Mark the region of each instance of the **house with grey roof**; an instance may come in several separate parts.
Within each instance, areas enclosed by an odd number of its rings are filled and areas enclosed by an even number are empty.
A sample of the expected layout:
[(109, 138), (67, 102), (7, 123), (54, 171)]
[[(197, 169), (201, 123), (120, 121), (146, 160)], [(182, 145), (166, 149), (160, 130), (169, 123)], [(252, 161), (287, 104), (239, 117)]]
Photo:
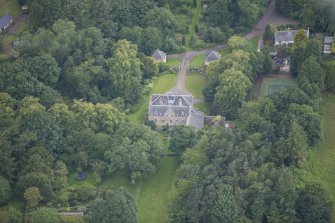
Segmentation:
[(2, 33), (6, 31), (13, 22), (13, 18), (9, 15), (4, 15), (4, 16), (0, 18), (0, 33)]
[(152, 58), (154, 58), (156, 62), (161, 63), (161, 62), (166, 63), (166, 53), (160, 50), (156, 49), (152, 54), (152, 56), (151, 54)]
[(215, 51), (209, 51), (206, 56), (204, 61), (206, 66), (213, 62), (221, 59), (221, 54)]
[(193, 126), (197, 129), (203, 128), (204, 122), (204, 114), (201, 112), (193, 109), (193, 103), (194, 99), (192, 95), (182, 95), (175, 92), (169, 92), (164, 94), (153, 94), (150, 98), (148, 115), (149, 121), (153, 121), (158, 126), (164, 126), (166, 125), (171, 126), (181, 124)]
[[(299, 30), (288, 30), (284, 31), (276, 31), (275, 34), (275, 45), (286, 45), (293, 44), (294, 42), (294, 38), (296, 34)], [(305, 34), (309, 39), (309, 30), (305, 30)]]
[(334, 37), (330, 36), (325, 36), (323, 43), (323, 53), (326, 54), (331, 54), (331, 47), (334, 41)]

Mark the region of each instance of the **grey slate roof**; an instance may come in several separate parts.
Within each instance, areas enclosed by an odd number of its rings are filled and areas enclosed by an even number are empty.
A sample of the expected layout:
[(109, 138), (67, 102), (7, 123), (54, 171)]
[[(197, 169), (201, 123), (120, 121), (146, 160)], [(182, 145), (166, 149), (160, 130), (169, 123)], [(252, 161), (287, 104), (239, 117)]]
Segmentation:
[(156, 49), (152, 54), (152, 56), (155, 60), (159, 61), (163, 61), (166, 60), (166, 53), (160, 50)]
[(215, 51), (209, 51), (206, 56), (205, 61), (206, 62), (211, 62), (221, 59), (221, 54)]
[[(282, 41), (287, 42), (294, 41), (294, 38), (296, 34), (299, 30), (289, 30), (285, 31), (276, 31), (275, 34), (275, 40), (276, 42), (280, 42)], [(305, 30), (305, 34), (308, 38), (309, 36), (309, 30)]]
[(164, 116), (166, 112), (170, 109), (174, 112), (175, 116), (181, 116), (185, 117), (189, 116), (191, 105), (192, 107), (193, 101), (193, 96), (191, 95), (180, 95), (174, 92), (169, 92), (165, 94), (155, 94), (151, 96), (151, 98), (149, 108), (149, 115), (154, 116)]
[(334, 40), (334, 37), (329, 36), (325, 36), (324, 40), (324, 44), (332, 44)]
[(187, 123), (185, 124), (195, 127), (197, 129), (201, 129), (204, 125), (204, 114), (203, 112), (192, 109), (191, 109), (189, 118)]
[(8, 15), (4, 15), (4, 16), (0, 18), (0, 29), (4, 28), (10, 21), (12, 18), (12, 17)]

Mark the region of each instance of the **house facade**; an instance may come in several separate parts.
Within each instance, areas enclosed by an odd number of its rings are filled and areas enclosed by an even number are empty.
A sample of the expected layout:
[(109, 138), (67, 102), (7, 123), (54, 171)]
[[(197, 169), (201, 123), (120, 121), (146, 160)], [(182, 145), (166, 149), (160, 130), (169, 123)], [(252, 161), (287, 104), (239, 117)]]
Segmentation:
[(4, 15), (4, 16), (0, 18), (0, 33), (4, 33), (9, 27), (13, 22), (13, 18), (12, 17), (8, 15)]
[[(276, 31), (275, 34), (275, 45), (286, 45), (293, 44), (294, 42), (294, 38), (296, 34), (299, 30), (288, 30), (284, 31)], [(305, 30), (305, 34), (309, 39), (309, 30)]]
[(193, 109), (193, 103), (194, 99), (192, 95), (183, 95), (173, 92), (169, 92), (165, 94), (156, 94), (152, 95), (149, 104), (149, 108), (148, 117), (149, 121), (153, 121), (157, 126), (171, 126), (181, 124), (193, 126), (198, 129), (202, 128), (204, 123), (204, 113), (200, 112)]

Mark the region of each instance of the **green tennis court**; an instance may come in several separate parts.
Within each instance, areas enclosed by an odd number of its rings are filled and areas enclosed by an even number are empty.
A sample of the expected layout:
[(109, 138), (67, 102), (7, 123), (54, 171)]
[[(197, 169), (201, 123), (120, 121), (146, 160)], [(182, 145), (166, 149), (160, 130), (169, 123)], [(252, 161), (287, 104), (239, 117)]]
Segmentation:
[(295, 79), (283, 78), (264, 78), (262, 81), (260, 92), (260, 96), (263, 97), (268, 95), (276, 91), (281, 88), (288, 88), (288, 87), (296, 85), (296, 83)]

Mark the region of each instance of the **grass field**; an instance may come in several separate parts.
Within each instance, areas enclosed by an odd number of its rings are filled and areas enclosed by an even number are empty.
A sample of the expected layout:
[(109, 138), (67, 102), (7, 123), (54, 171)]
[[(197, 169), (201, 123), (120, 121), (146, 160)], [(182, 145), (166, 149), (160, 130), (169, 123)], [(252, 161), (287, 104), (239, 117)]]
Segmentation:
[(189, 67), (192, 68), (199, 68), (204, 66), (204, 62), (205, 56), (204, 54), (199, 54), (199, 55), (192, 57), (192, 58), (189, 63)]
[(179, 67), (181, 63), (181, 60), (178, 58), (173, 58), (171, 59), (167, 59), (167, 60), (166, 64), (172, 67)]
[[(335, 136), (334, 138), (335, 132), (335, 94), (325, 94), (321, 106), (321, 112), (323, 116), (324, 120), (324, 142), (320, 144), (316, 151), (312, 155), (311, 159), (309, 160), (310, 166), (310, 170), (312, 181), (316, 181), (322, 183), (326, 189), (328, 193), (329, 197), (334, 205), (335, 201)], [(335, 222), (335, 208), (334, 206), (331, 222)]]
[[(155, 79), (153, 83), (152, 89), (152, 93), (154, 93), (159, 94), (164, 93), (169, 90), (175, 85), (177, 78), (177, 74), (164, 74)], [(148, 108), (149, 98), (150, 97), (148, 97), (144, 99), (137, 105), (136, 112), (133, 113), (128, 115), (128, 117), (131, 121), (142, 124), (144, 123), (144, 120), (145, 114)]]
[(260, 96), (262, 97), (266, 96), (283, 87), (286, 88), (290, 86), (292, 86), (296, 84), (296, 82), (294, 79), (282, 78), (263, 78), (260, 90)]
[(138, 211), (138, 223), (163, 223), (168, 222), (168, 214), (169, 194), (173, 187), (174, 178), (177, 170), (179, 166), (179, 162), (177, 157), (168, 156), (161, 159), (158, 164), (156, 173), (153, 174), (140, 180), (134, 185), (130, 185), (128, 177), (125, 173), (121, 173), (108, 179), (104, 181), (101, 187), (110, 188), (114, 189), (123, 186), (129, 189), (130, 191), (135, 197), (137, 203)]
[(187, 74), (186, 77), (186, 89), (191, 92), (194, 97), (198, 99), (203, 99), (203, 96), (202, 91), (206, 84), (206, 80), (204, 76), (200, 74)]
[(194, 104), (194, 107), (198, 109), (207, 115), (210, 115), (210, 111), (209, 104), (205, 102), (202, 102)]
[(16, 16), (20, 11), (20, 7), (17, 1), (18, 0), (0, 0), (0, 18), (3, 15), (8, 14), (12, 16)]

